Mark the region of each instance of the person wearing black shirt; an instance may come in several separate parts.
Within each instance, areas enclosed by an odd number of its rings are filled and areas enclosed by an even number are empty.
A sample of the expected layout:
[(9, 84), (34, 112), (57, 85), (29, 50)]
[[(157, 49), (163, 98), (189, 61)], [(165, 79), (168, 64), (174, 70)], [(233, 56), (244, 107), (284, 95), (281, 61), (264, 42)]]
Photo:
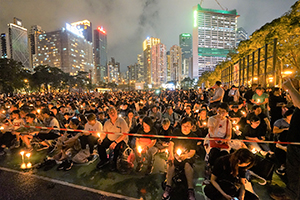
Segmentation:
[[(245, 130), (244, 128), (242, 136), (248, 140), (257, 141), (261, 141), (265, 140), (265, 129), (261, 126), (260, 125), (261, 122), (259, 118), (260, 117), (253, 115), (250, 120), (250, 124), (246, 125)], [(268, 153), (272, 153), (268, 145), (269, 144), (252, 142), (247, 142), (246, 145), (252, 149), (253, 148), (254, 148), (259, 151), (262, 155), (266, 155)], [(263, 151), (261, 150), (262, 148), (263, 150)]]
[[(155, 145), (157, 140), (154, 138), (141, 137), (137, 137), (135, 143), (136, 149), (135, 147), (136, 155), (136, 160), (138, 164), (137, 163), (136, 171), (138, 172), (142, 170), (143, 163), (142, 160), (142, 156), (146, 156), (148, 160), (148, 165), (146, 170), (146, 174), (151, 174), (153, 169), (154, 157), (158, 150), (154, 145)], [(153, 122), (151, 118), (147, 116), (143, 118), (142, 126), (137, 132), (137, 134), (150, 135), (157, 135), (157, 131), (154, 126)]]
[(212, 171), (211, 180), (211, 184), (207, 185), (204, 189), (206, 196), (212, 200), (221, 200), (225, 199), (228, 200), (232, 200), (236, 198), (240, 200), (258, 200), (259, 198), (251, 192), (245, 190), (245, 186), (246, 180), (245, 176), (246, 170), (252, 167), (255, 161), (254, 155), (247, 149), (240, 149), (235, 152), (231, 154), (223, 156), (217, 159), (214, 167)]
[[(196, 152), (197, 144), (197, 140), (189, 139), (190, 140), (183, 139), (179, 139), (175, 138), (170, 141), (169, 146), (169, 152), (167, 172), (167, 181), (165, 190), (162, 196), (162, 199), (165, 200), (170, 198), (170, 194), (172, 182), (172, 179), (175, 174), (175, 167), (178, 166), (184, 169), (187, 181), (188, 187), (188, 200), (195, 200), (194, 188), (193, 183), (193, 175), (194, 171), (193, 170), (194, 156)], [(182, 120), (181, 124), (181, 128), (174, 129), (173, 136), (188, 137), (197, 137), (192, 133), (193, 119), (187, 117)]]
[(270, 94), (269, 101), (270, 112), (271, 120), (271, 125), (273, 126), (276, 120), (281, 119), (282, 117), (282, 105), (287, 103), (285, 98), (280, 94), (280, 89), (275, 87), (273, 93)]
[(252, 110), (253, 103), (251, 103), (252, 96), (255, 94), (256, 89), (258, 85), (256, 84), (252, 84), (251, 88), (248, 89), (246, 93), (245, 91), (244, 98), (246, 99), (247, 107), (248, 110)]
[[(161, 127), (157, 130), (159, 130), (158, 133), (160, 135), (167, 136), (171, 136), (173, 132), (173, 128), (174, 127), (170, 126), (170, 123), (169, 119), (165, 118), (165, 120), (164, 118), (161, 124)], [(171, 138), (158, 138), (158, 140), (155, 146), (161, 151), (166, 149), (168, 146), (170, 139)]]
[[(289, 144), (287, 147), (286, 173), (287, 175), (287, 186), (284, 194), (269, 194), (274, 199), (284, 199), (282, 198), (288, 199), (299, 200), (300, 198), (300, 178), (299, 180), (300, 174), (300, 145), (295, 145)], [(295, 87), (290, 79), (287, 79), (282, 85), (284, 90), (287, 90), (291, 97), (294, 105), (296, 108), (293, 115), (290, 123), (289, 132), (287, 138), (289, 142), (300, 142), (299, 124), (300, 120), (300, 94)]]

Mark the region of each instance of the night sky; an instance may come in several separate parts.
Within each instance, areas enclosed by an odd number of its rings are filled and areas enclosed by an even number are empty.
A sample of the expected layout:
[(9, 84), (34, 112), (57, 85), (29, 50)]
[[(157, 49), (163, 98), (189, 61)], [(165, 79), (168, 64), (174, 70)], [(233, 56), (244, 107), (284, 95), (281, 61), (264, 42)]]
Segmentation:
[[(147, 36), (151, 36), (160, 38), (162, 43), (166, 44), (168, 50), (174, 44), (179, 45), (179, 34), (184, 33), (192, 33), (193, 21), (193, 16), (192, 7), (200, 3), (200, 0), (0, 0), (0, 32), (7, 32), (6, 25), (13, 21), (13, 17), (21, 18), (26, 29), (30, 29), (30, 25), (39, 25), (46, 31), (53, 31), (59, 29), (69, 23), (85, 19), (91, 20), (94, 29), (98, 26), (103, 26), (108, 35), (108, 59), (113, 56), (121, 65), (121, 70), (125, 71), (127, 65), (135, 64), (138, 54), (142, 53), (142, 43)], [(218, 0), (223, 7), (229, 10), (236, 9), (240, 16), (238, 19), (238, 27), (242, 27), (247, 31), (249, 35), (266, 23), (281, 16), (290, 9), (290, 8), (297, 0)], [(202, 7), (206, 8), (221, 9), (217, 3), (213, 0), (203, 0)]]

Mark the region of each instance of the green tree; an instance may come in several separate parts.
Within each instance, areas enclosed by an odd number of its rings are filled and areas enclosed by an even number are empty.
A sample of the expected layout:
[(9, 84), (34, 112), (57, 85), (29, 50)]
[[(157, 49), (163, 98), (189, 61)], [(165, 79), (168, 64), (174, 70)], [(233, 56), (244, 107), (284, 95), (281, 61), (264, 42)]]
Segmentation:
[(12, 59), (0, 59), (0, 72), (1, 70), (0, 77), (0, 91), (4, 93), (12, 93), (16, 90), (25, 87), (25, 83), (24, 80), (28, 78), (30, 75), (28, 71), (24, 68), (21, 62), (18, 62)]

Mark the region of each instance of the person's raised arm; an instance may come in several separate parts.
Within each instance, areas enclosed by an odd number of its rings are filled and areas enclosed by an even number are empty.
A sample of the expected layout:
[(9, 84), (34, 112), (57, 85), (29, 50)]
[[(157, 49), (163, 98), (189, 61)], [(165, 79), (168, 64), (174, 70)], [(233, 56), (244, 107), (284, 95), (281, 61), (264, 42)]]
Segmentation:
[(293, 84), (289, 78), (283, 83), (283, 86), (282, 84), (283, 89), (287, 90), (290, 95), (292, 99), (293, 104), (300, 109), (300, 94), (295, 88)]

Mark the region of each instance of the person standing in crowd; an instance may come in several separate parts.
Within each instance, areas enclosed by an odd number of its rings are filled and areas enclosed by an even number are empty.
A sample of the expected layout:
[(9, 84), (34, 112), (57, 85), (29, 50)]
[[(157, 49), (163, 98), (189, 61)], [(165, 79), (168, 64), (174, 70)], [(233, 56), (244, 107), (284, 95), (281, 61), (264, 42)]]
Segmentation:
[(255, 93), (256, 89), (258, 85), (254, 83), (255, 84), (252, 84), (251, 88), (246, 91), (244, 95), (245, 100), (246, 98), (247, 108), (248, 110), (252, 110), (253, 103), (251, 102), (252, 98)]
[(241, 200), (258, 200), (259, 198), (255, 195), (245, 189), (245, 185), (247, 181), (245, 177), (246, 170), (250, 168), (254, 165), (255, 159), (254, 154), (247, 149), (242, 148), (238, 150), (231, 154), (218, 158), (212, 171), (211, 180), (211, 184), (207, 185), (204, 189), (205, 195), (212, 200), (219, 200), (223, 199), (230, 200), (236, 199)]
[[(185, 175), (187, 180), (188, 190), (188, 200), (195, 200), (195, 197), (193, 181), (193, 174), (194, 172), (193, 167), (194, 161), (194, 156), (196, 152), (197, 144), (197, 140), (189, 139), (191, 140), (172, 139), (169, 144), (169, 153), (167, 171), (167, 181), (165, 190), (162, 196), (162, 199), (165, 200), (169, 199), (170, 197), (172, 183), (172, 179), (174, 175), (175, 171), (175, 167), (178, 166), (184, 169)], [(173, 134), (174, 136), (189, 137), (198, 137), (192, 133), (193, 119), (187, 117), (182, 120), (181, 124), (181, 128), (175, 129)]]
[(221, 87), (221, 83), (222, 84), (220, 81), (216, 81), (215, 85), (213, 87), (215, 90), (213, 95), (210, 101), (210, 104), (220, 104), (222, 102), (224, 95), (225, 92), (224, 91)]
[(240, 94), (238, 89), (234, 84), (231, 88), (231, 89), (228, 94), (229, 98), (229, 102), (233, 102), (238, 103), (240, 96)]
[(272, 93), (270, 93), (269, 104), (270, 108), (271, 124), (272, 128), (275, 122), (275, 121), (282, 118), (282, 106), (288, 102), (286, 100), (281, 94), (280, 88), (274, 88)]
[[(98, 153), (101, 161), (98, 163), (97, 168), (99, 169), (106, 165), (109, 161), (107, 157), (106, 150), (108, 147), (112, 152), (113, 150), (113, 158), (109, 158), (114, 162), (110, 163), (111, 164), (110, 168), (113, 172), (116, 168), (116, 162), (120, 151), (121, 145), (128, 142), (128, 136), (121, 134), (122, 135), (114, 134), (101, 134), (100, 139), (98, 146)], [(128, 133), (129, 131), (128, 125), (122, 117), (119, 117), (117, 111), (115, 107), (111, 107), (108, 109), (108, 113), (110, 118), (109, 120), (105, 122), (103, 130), (104, 132), (123, 133)]]
[[(275, 140), (277, 141), (284, 142), (288, 142), (287, 139), (290, 122), (294, 111), (292, 110), (294, 109), (290, 109), (284, 113), (284, 118), (278, 119), (274, 124), (273, 131), (274, 136), (275, 134)], [(278, 161), (280, 167), (276, 170), (276, 173), (283, 176), (283, 175), (285, 175), (286, 164), (285, 166), (286, 161), (286, 157), (287, 145), (285, 144), (280, 144), (278, 143), (276, 144), (275, 155)]]
[[(293, 200), (300, 200), (300, 178), (299, 180), (300, 174), (300, 145), (295, 145), (289, 144), (287, 147), (287, 155), (286, 153), (287, 158), (286, 163), (287, 185), (285, 192), (281, 194), (275, 193), (270, 194), (271, 197), (276, 200), (290, 199)], [(283, 84), (283, 89), (287, 90), (292, 99), (293, 103), (296, 108), (292, 117), (289, 128), (289, 132), (287, 138), (289, 142), (300, 142), (299, 124), (300, 120), (300, 94), (294, 86), (291, 80), (287, 79)]]

